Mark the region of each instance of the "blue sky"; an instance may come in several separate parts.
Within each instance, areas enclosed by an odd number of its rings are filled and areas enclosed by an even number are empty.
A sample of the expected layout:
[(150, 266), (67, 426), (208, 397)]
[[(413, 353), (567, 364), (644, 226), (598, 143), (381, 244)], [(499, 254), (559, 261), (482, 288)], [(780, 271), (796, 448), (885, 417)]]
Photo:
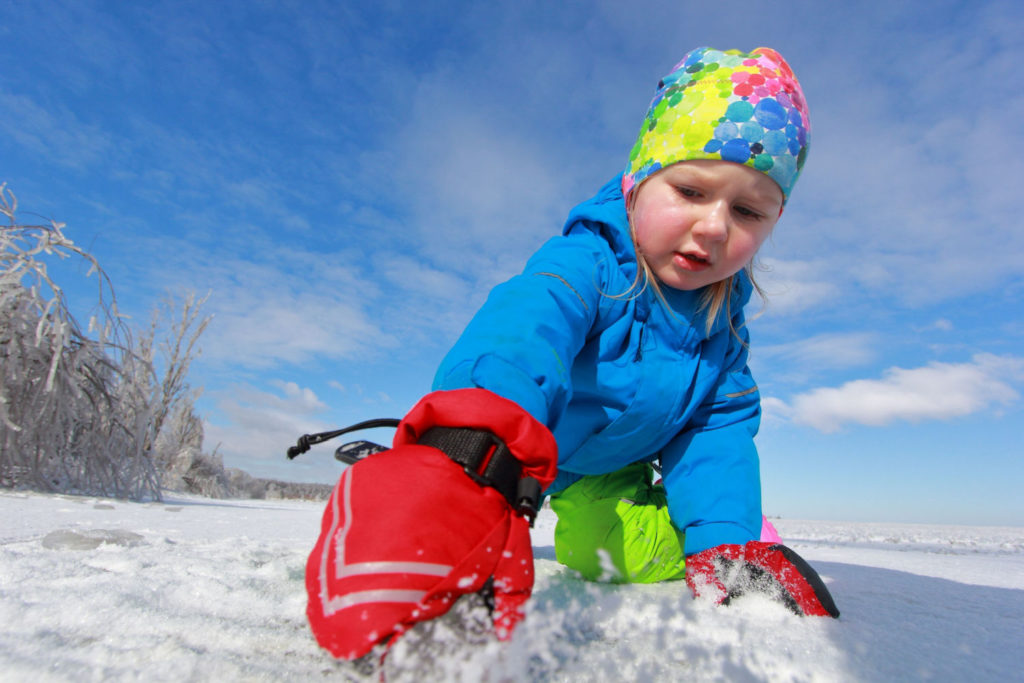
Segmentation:
[[(1024, 525), (1024, 401), (1024, 235), (1017, 203), (1024, 181), (1024, 7), (1018, 2), (787, 3), (605, 2), (113, 2), (1, 1), (0, 16), (0, 176), (18, 196), (22, 209), (68, 223), (68, 236), (95, 253), (113, 281), (121, 305), (141, 327), (165, 293), (211, 292), (206, 311), (214, 316), (190, 380), (202, 388), (207, 446), (257, 476), (332, 482), (340, 471), (326, 445), (290, 464), (282, 454), (299, 434), (405, 412), (429, 387), (436, 365), (493, 285), (515, 274), (535, 248), (560, 229), (568, 210), (621, 170), (659, 78), (691, 47), (774, 47), (790, 60), (810, 103), (813, 139), (806, 170), (762, 260), (770, 304), (752, 324), (752, 369), (761, 386), (765, 415), (760, 438), (765, 512), (791, 518)], [(81, 268), (64, 266), (63, 279), (73, 300), (83, 307), (95, 285)]]

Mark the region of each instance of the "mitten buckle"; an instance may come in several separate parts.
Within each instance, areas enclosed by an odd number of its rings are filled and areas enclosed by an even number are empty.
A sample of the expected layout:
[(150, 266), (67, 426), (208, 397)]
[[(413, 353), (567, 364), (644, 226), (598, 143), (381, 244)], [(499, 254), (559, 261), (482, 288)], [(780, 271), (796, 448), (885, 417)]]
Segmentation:
[(540, 483), (532, 477), (522, 477), (522, 466), (509, 450), (504, 442), (490, 431), (468, 428), (432, 427), (419, 438), (418, 444), (435, 448), (443, 452), (454, 461), (462, 466), (465, 473), (479, 485), (493, 488), (502, 494), (516, 513), (528, 518), (532, 526), (538, 510), (541, 496)]

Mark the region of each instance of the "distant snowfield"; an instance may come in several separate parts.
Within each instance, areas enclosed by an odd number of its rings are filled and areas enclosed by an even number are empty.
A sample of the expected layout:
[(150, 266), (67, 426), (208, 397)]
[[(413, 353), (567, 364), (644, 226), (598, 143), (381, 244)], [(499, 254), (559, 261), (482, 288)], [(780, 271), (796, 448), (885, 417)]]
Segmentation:
[[(786, 542), (814, 565), (828, 584), (843, 615), (839, 620), (798, 617), (773, 604), (751, 597), (724, 609), (692, 599), (683, 583), (619, 587), (585, 583), (554, 561), (552, 514), (545, 510), (533, 532), (538, 579), (527, 617), (510, 643), (468, 644), (455, 619), (439, 620), (429, 633), (411, 633), (390, 652), (383, 672), (389, 680), (591, 681), (890, 681), (895, 680), (1018, 681), (1024, 668), (1024, 529), (773, 520)], [(336, 661), (316, 646), (305, 622), (304, 562), (317, 536), (322, 505), (289, 501), (226, 501), (174, 496), (161, 503), (140, 504), (100, 499), (3, 492), (0, 501), (0, 681), (185, 681), (378, 680), (380, 672), (358, 671), (352, 664)]]

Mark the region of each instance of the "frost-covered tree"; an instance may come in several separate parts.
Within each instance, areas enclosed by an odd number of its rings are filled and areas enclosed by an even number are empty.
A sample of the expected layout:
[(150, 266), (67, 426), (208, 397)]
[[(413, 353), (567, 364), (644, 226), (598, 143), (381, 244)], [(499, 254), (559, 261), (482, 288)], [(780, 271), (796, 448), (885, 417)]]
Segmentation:
[[(173, 300), (164, 303), (147, 331), (135, 338), (118, 310), (111, 283), (95, 258), (65, 236), (62, 223), (22, 224), (16, 219), (17, 199), (4, 185), (0, 185), (0, 213), (6, 220), (0, 232), (0, 486), (81, 493), (138, 499), (160, 497), (161, 471), (182, 449), (197, 448), (202, 440), (201, 424), (193, 412), (195, 393), (186, 382), (187, 371), (198, 351), (196, 342), (209, 322), (198, 315), (203, 302), (190, 295), (180, 304), (180, 315)], [(46, 270), (47, 258), (82, 259), (97, 282), (97, 302), (87, 328), (83, 329), (70, 311), (63, 291)], [(168, 331), (161, 333), (162, 321), (169, 313), (173, 318)]]

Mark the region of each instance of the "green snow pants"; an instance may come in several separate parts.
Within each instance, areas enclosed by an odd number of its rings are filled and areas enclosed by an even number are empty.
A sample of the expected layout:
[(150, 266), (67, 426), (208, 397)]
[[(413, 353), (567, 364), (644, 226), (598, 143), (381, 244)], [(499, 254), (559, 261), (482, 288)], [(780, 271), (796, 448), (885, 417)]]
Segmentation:
[(554, 536), (556, 557), (559, 562), (581, 573), (585, 579), (597, 581), (647, 583), (685, 578), (684, 534), (675, 528), (669, 519), (664, 486), (652, 484), (652, 467), (646, 463), (635, 463), (618, 471), (604, 475), (587, 476), (551, 497), (551, 507), (558, 517)]

